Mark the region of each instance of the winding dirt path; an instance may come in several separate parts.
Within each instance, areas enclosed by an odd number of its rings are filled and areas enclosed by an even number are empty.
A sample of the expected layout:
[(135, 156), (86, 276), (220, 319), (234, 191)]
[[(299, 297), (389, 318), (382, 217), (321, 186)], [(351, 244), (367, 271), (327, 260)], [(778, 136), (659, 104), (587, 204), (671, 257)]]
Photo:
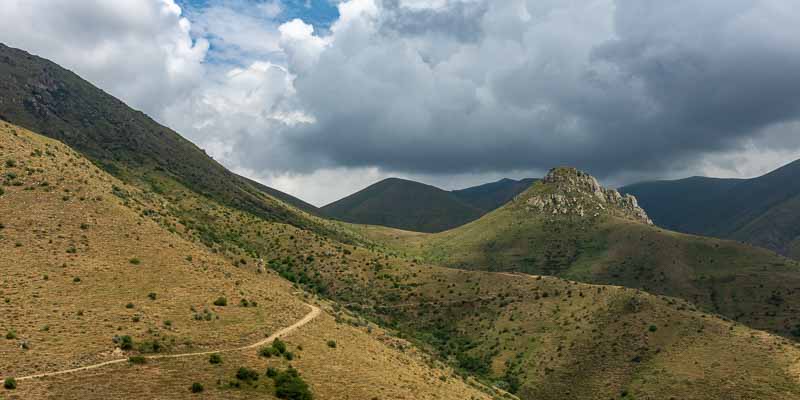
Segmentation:
[[(145, 359), (152, 360), (182, 358), (220, 353), (225, 353), (253, 349), (271, 343), (276, 339), (286, 335), (300, 328), (318, 317), (321, 312), (320, 308), (310, 304), (305, 304), (311, 308), (311, 311), (302, 318), (290, 326), (283, 328), (264, 339), (249, 345), (236, 348), (177, 354), (145, 356)], [(110, 365), (127, 362), (129, 358), (122, 358), (107, 361), (82, 367), (32, 375), (15, 378), (18, 381), (29, 380), (72, 373), (101, 368)]]

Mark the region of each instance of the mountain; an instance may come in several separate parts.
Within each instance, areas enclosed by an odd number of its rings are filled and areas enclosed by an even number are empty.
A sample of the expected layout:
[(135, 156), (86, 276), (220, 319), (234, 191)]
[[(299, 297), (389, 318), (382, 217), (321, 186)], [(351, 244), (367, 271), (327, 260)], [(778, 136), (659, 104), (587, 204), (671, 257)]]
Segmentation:
[(258, 185), (227, 170), (196, 146), (173, 131), (159, 124), (141, 112), (132, 109), (119, 100), (97, 88), (73, 73), (49, 61), (0, 44), (0, 119), (16, 124), (52, 138), (59, 140), (85, 155), (96, 164), (126, 182), (161, 191), (173, 186), (181, 187), (224, 204), (252, 213), (261, 217), (294, 225), (319, 228), (318, 224), (293, 208), (287, 207), (284, 201), (310, 211), (314, 209), (277, 190)]
[(482, 210), (460, 200), (449, 192), (435, 187), (412, 181), (395, 178), (389, 178), (372, 185), (360, 191), (321, 208), (323, 214), (336, 219), (353, 223), (387, 226), (426, 232), (435, 232), (449, 229), (475, 219), (483, 214)]
[(530, 179), (517, 180), (505, 179), (491, 183), (455, 191), (446, 191), (433, 186), (397, 178), (390, 178), (372, 185), (358, 192), (321, 208), (322, 214), (342, 221), (360, 224), (378, 225), (420, 232), (439, 232), (463, 225), (504, 204), (529, 187), (536, 180)]
[(623, 187), (620, 191), (635, 195), (657, 224), (666, 228), (684, 232), (740, 240), (770, 249), (782, 254), (800, 259), (800, 159), (761, 177), (750, 179), (718, 179), (697, 177), (673, 181), (646, 182)]
[[(454, 373), (383, 328), (346, 313), (329, 301), (308, 294), (298, 297), (296, 286), (264, 268), (262, 261), (240, 252), (234, 260), (225, 252), (206, 246), (173, 212), (168, 197), (127, 184), (101, 170), (79, 153), (56, 141), (0, 121), (0, 241), (2, 281), (0, 285), (0, 381), (15, 379), (16, 390), (0, 388), (0, 397), (12, 399), (204, 398), (247, 399), (306, 398), (297, 391), (297, 380), (277, 396), (275, 381), (264, 374), (269, 367), (285, 372), (291, 364), (316, 399), (369, 399), (379, 394), (381, 398), (470, 399), (490, 400), (492, 390), (457, 379), (439, 379)], [(292, 226), (263, 220), (233, 208), (202, 203), (217, 208), (217, 222), (263, 231), (272, 246), (279, 239), (291, 244)], [(261, 350), (275, 348), (266, 338), (281, 331), (287, 352), (266, 358)], [(105, 363), (93, 369), (37, 378), (26, 377)], [(203, 394), (189, 391), (195, 382), (203, 387)], [(215, 363), (210, 358), (210, 353), (221, 357)]]
[(451, 193), (464, 202), (487, 212), (491, 211), (511, 201), (515, 196), (529, 188), (532, 184), (536, 182), (536, 179), (530, 178), (519, 180), (505, 178), (498, 181), (477, 186), (464, 189), (451, 191)]
[[(160, 152), (133, 152), (155, 144), (125, 142), (126, 129), (116, 132), (110, 162), (94, 154), (93, 117), (103, 122), (108, 115), (74, 107), (87, 127), (80, 150), (7, 123), (0, 123), (0, 265), (0, 316), (0, 370), (8, 383), (16, 376), (17, 389), (2, 389), (3, 397), (32, 399), (171, 398), (309, 398), (278, 391), (278, 385), (297, 391), (307, 384), (315, 399), (516, 399), (661, 398), (666, 393), (677, 398), (800, 398), (800, 351), (794, 342), (728, 319), (732, 307), (745, 315), (737, 319), (781, 334), (796, 321), (795, 265), (760, 248), (748, 253), (727, 242), (675, 234), (681, 241), (666, 242), (634, 200), (598, 186), (596, 181), (573, 170), (558, 170), (501, 208), (465, 226), (439, 234), (412, 233), (383, 227), (343, 224), (320, 219), (259, 191), (249, 183), (228, 182), (225, 190), (239, 188), (252, 195), (222, 193), (216, 181), (192, 175), (180, 167), (156, 168)], [(519, 258), (524, 245), (531, 246), (525, 272), (549, 268), (554, 274), (601, 280), (608, 277), (636, 289), (509, 272)], [(474, 224), (482, 229), (457, 235), (458, 243), (444, 243), (441, 239)], [(455, 259), (479, 261), (469, 270), (448, 268)], [(719, 265), (742, 276), (714, 272)], [(548, 230), (529, 237), (545, 220)], [(269, 343), (279, 332), (284, 346)], [(48, 115), (27, 113), (37, 123)], [(665, 296), (665, 286), (683, 298)], [(286, 372), (271, 380), (272, 369)], [(508, 253), (508, 242), (521, 245)]]
[(676, 233), (654, 226), (634, 197), (601, 187), (592, 176), (571, 168), (557, 168), (512, 202), (464, 226), (438, 234), (421, 234), (374, 227), (362, 229), (363, 234), (395, 251), (427, 262), (465, 269), (521, 272), (538, 275), (550, 275), (588, 283), (626, 286), (657, 294), (687, 299), (707, 311), (717, 313), (753, 327), (791, 337), (800, 336), (800, 321), (795, 312), (800, 306), (800, 264), (769, 251), (737, 242)]

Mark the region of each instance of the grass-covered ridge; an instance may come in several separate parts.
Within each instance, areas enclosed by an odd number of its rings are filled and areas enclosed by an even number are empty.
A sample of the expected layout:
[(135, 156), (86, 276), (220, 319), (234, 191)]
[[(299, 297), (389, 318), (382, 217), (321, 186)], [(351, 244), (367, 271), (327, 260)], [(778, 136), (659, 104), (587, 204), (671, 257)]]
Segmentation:
[(590, 283), (620, 285), (686, 299), (707, 310), (725, 315), (743, 323), (790, 337), (800, 334), (800, 317), (794, 312), (800, 305), (800, 264), (766, 250), (735, 242), (675, 233), (650, 225), (631, 199), (613, 204), (600, 200), (600, 193), (589, 183), (571, 184), (546, 179), (517, 197), (510, 203), (472, 223), (452, 230), (433, 235), (417, 234), (375, 227), (359, 228), (365, 234), (410, 257), (453, 267), (494, 271), (510, 271), (557, 276)]

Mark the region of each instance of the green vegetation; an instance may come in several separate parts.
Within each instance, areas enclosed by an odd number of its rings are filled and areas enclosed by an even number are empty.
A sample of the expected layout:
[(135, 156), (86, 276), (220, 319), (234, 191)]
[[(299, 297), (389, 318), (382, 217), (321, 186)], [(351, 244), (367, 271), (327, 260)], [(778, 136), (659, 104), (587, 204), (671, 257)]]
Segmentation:
[(279, 372), (274, 372), (272, 378), (275, 384), (275, 394), (279, 399), (298, 400), (312, 400), (313, 398), (312, 394), (307, 384), (300, 376), (297, 370), (290, 367), (287, 370)]
[(289, 360), (293, 359), (293, 354), (287, 351), (287, 347), (285, 343), (279, 339), (275, 339), (270, 346), (264, 347), (259, 350), (259, 355), (263, 357), (269, 358), (275, 356), (283, 356)]
[(8, 390), (12, 390), (17, 388), (17, 384), (16, 380), (12, 377), (8, 377), (10, 378), (5, 378), (3, 387)]
[(204, 389), (203, 385), (197, 382), (194, 382), (190, 387), (191, 394), (192, 393), (200, 393), (204, 391)]
[(216, 354), (211, 354), (209, 358), (209, 363), (212, 364), (221, 364), (222, 362), (222, 358), (220, 354), (218, 354), (214, 353)]
[(227, 306), (227, 299), (224, 297), (219, 297), (212, 303), (216, 306)]
[(130, 356), (128, 360), (130, 364), (145, 364), (147, 361), (145, 357), (143, 356)]
[(236, 375), (236, 379), (249, 383), (255, 381), (259, 379), (259, 374), (257, 371), (250, 369), (246, 367), (240, 367), (237, 371)]

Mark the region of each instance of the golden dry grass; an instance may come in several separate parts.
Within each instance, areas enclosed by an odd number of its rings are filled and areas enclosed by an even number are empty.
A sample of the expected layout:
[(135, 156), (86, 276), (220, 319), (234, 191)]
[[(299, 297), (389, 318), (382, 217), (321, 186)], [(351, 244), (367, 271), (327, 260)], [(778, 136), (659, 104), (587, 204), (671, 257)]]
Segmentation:
[[(0, 198), (0, 272), (0, 334), (14, 338), (0, 338), (0, 377), (18, 376), (77, 367), (139, 353), (137, 349), (121, 353), (112, 340), (116, 335), (130, 335), (136, 343), (158, 340), (164, 354), (232, 348), (250, 344), (298, 320), (308, 312), (306, 301), (291, 284), (269, 271), (260, 273), (250, 257), (247, 265), (234, 266), (226, 251), (213, 252), (197, 241), (185, 240), (182, 225), (165, 230), (168, 200), (124, 184), (100, 170), (66, 146), (17, 127), (0, 123), (0, 170), (6, 183)], [(446, 374), (446, 370), (428, 366), (421, 355), (402, 352), (380, 341), (381, 334), (334, 322), (332, 316), (326, 314), (286, 338), (291, 346), (304, 345), (294, 363), (318, 399), (364, 398), (369, 392), (381, 398), (436, 398), (440, 399), (485, 398), (483, 393), (460, 380), (434, 381), (429, 377)], [(268, 363), (253, 351), (226, 353), (223, 366), (211, 366), (205, 357), (151, 361), (141, 366), (118, 364), (90, 371), (20, 382), (17, 391), (0, 391), (0, 397), (25, 399), (48, 398), (263, 398), (272, 396), (269, 385), (236, 389), (221, 388), (216, 381), (232, 380), (237, 367), (246, 366), (263, 371)], [(191, 382), (202, 382), (207, 390), (200, 396), (188, 392)], [(343, 344), (333, 352), (321, 338), (329, 338)], [(227, 306), (214, 306), (213, 301), (226, 296)], [(257, 303), (257, 307), (240, 307), (241, 299)]]

